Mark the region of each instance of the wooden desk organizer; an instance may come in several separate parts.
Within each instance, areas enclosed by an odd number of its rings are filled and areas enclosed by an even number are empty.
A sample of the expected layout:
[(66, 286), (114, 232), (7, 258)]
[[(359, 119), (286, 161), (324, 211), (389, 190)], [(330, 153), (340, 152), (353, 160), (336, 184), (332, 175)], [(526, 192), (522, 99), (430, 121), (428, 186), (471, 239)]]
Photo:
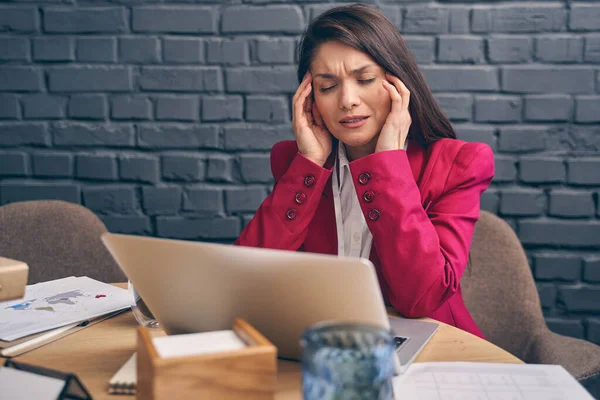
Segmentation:
[(152, 336), (146, 327), (138, 327), (137, 344), (137, 398), (154, 400), (197, 399), (274, 399), (277, 380), (277, 348), (242, 318), (234, 320), (233, 331), (248, 345), (244, 349), (214, 353), (170, 358), (160, 358), (153, 344)]

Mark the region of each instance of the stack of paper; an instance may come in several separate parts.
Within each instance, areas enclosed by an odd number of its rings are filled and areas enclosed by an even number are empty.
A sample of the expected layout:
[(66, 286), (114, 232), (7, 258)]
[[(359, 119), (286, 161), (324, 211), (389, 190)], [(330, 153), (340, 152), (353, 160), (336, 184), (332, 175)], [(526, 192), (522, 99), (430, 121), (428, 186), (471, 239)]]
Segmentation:
[(0, 302), (0, 356), (15, 356), (14, 347), (19, 346), (19, 354), (30, 349), (30, 344), (35, 343), (39, 346), (78, 326), (84, 326), (98, 321), (130, 307), (132, 301), (132, 297), (127, 290), (103, 283), (87, 277), (70, 277), (26, 286), (25, 295), (22, 299)]

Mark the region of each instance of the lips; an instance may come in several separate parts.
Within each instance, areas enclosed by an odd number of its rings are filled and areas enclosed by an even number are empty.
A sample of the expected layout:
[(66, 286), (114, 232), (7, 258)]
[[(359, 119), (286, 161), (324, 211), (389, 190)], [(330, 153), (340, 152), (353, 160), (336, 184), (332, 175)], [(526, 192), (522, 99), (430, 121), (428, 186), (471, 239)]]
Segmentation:
[(359, 122), (368, 118), (368, 116), (354, 115), (352, 116), (346, 117), (339, 121), (340, 123), (345, 124), (350, 124)]

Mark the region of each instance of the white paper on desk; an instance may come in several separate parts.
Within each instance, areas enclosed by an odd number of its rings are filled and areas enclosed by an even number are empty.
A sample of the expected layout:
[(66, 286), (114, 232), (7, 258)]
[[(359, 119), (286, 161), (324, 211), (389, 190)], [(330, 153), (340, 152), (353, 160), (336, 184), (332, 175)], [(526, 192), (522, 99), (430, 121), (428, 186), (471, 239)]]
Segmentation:
[(87, 277), (69, 277), (61, 279), (26, 286), (24, 299), (0, 302), (0, 340), (11, 341), (25, 336), (78, 322), (92, 319), (109, 313), (127, 308), (131, 305), (132, 297), (128, 291)]
[(25, 371), (5, 367), (0, 369), (0, 399), (23, 400), (28, 400), (32, 399), (43, 400), (53, 400), (58, 398), (65, 384), (64, 380), (54, 378)]
[(595, 400), (562, 366), (555, 365), (511, 364), (458, 362), (413, 363), (404, 374), (392, 379), (395, 398), (403, 400)]
[(188, 356), (228, 351), (243, 349), (246, 345), (237, 335), (233, 330), (226, 330), (224, 331), (217, 331), (157, 337), (153, 339), (153, 343), (160, 357), (165, 358), (184, 356)]

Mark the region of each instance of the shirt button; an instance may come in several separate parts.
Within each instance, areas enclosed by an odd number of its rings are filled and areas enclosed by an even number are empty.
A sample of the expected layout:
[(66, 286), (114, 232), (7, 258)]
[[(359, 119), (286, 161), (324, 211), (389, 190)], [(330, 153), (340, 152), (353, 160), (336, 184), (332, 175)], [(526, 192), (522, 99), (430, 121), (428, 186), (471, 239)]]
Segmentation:
[(291, 220), (295, 219), (297, 215), (297, 211), (294, 209), (288, 209), (286, 213), (286, 217), (290, 220)]
[(374, 192), (370, 190), (366, 191), (365, 191), (363, 195), (363, 198), (365, 202), (372, 202), (375, 196)]
[(301, 204), (305, 202), (307, 197), (305, 193), (301, 192), (298, 192), (295, 197), (295, 202), (299, 204)]
[(315, 184), (316, 180), (314, 176), (310, 175), (305, 177), (304, 182), (305, 186), (310, 187), (311, 187)]
[(358, 182), (363, 185), (367, 184), (368, 183), (370, 179), (370, 175), (368, 173), (364, 172), (360, 174), (358, 178)]
[(368, 216), (370, 220), (375, 221), (379, 219), (380, 215), (379, 211), (377, 209), (373, 209), (369, 211)]

